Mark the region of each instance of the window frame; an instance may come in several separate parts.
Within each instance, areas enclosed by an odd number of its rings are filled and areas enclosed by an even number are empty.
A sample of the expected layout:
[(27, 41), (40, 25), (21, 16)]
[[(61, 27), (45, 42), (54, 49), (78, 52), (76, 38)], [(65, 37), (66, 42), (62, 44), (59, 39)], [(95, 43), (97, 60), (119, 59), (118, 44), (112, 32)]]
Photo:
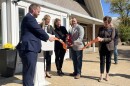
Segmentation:
[(17, 29), (18, 28), (16, 32), (18, 33), (16, 33), (17, 37), (16, 35), (17, 44), (19, 42), (20, 38), (20, 30), (21, 26), (20, 28), (20, 24), (19, 20), (20, 22), (19, 17), (19, 9), (24, 9), (24, 17), (26, 15), (27, 11), (27, 7), (19, 5), (16, 7), (17, 20), (17, 24), (16, 22)]

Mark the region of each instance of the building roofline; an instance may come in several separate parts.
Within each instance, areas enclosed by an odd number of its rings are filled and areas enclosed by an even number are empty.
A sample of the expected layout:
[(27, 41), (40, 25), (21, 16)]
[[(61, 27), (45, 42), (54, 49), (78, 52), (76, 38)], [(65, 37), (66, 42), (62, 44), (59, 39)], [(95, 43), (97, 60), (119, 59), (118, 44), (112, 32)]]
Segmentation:
[(100, 8), (101, 12), (102, 11), (103, 16), (104, 16), (103, 7), (101, 1), (101, 0), (100, 1), (101, 10)]
[(93, 22), (97, 22), (102, 24), (103, 23), (102, 20), (88, 16), (82, 14), (68, 9), (64, 8), (60, 6), (55, 5), (47, 2), (43, 2), (43, 0), (27, 0), (27, 2), (36, 3), (41, 5), (45, 7), (46, 7), (59, 11), (66, 13), (69, 15), (73, 14), (78, 16), (86, 18), (93, 21)]
[(86, 6), (91, 13), (93, 17), (100, 19), (102, 19), (104, 15), (103, 12), (101, 1), (102, 0), (84, 0), (84, 1), (86, 5)]

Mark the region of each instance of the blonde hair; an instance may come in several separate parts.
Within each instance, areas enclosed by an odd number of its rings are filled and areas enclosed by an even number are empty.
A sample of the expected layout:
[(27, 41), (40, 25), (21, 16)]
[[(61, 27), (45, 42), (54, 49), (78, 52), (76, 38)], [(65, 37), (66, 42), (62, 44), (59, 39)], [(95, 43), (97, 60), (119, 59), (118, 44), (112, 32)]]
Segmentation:
[(45, 15), (42, 20), (42, 21), (41, 25), (43, 29), (45, 26), (45, 20), (50, 19), (48, 18), (52, 18), (48, 15)]
[(47, 20), (48, 18), (52, 18), (48, 15), (45, 15), (43, 19), (41, 20)]
[(62, 21), (58, 18), (57, 17), (54, 21), (54, 28), (56, 28), (56, 24), (58, 21)]
[(69, 24), (72, 25), (72, 19), (70, 19)]

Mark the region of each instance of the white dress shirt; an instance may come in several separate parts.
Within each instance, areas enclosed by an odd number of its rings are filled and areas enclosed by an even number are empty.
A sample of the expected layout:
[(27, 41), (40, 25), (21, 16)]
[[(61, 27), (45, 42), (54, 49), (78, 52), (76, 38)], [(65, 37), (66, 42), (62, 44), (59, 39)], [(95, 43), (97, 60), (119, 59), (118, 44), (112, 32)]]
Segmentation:
[(44, 28), (44, 29), (47, 34), (47, 29), (48, 25), (45, 25)]

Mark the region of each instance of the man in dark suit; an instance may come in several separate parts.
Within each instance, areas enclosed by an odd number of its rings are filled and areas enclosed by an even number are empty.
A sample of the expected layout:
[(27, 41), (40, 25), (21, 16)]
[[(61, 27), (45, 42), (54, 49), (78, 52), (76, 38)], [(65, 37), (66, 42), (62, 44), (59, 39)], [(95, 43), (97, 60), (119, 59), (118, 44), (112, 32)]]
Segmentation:
[(45, 41), (49, 40), (50, 41), (54, 41), (54, 37), (49, 37), (47, 34), (40, 26), (37, 22), (35, 18), (37, 18), (40, 12), (40, 5), (35, 4), (31, 4), (29, 7), (29, 13), (27, 13), (27, 15), (23, 18), (21, 26), (21, 34), (20, 41), (17, 46), (18, 47), (16, 47), (19, 52), (19, 55), (22, 61), (23, 67), (22, 76), (23, 74), (23, 86), (34, 86), (34, 81), (33, 83), (34, 77), (36, 64), (37, 60), (37, 56), (38, 54), (41, 50), (41, 40)]

